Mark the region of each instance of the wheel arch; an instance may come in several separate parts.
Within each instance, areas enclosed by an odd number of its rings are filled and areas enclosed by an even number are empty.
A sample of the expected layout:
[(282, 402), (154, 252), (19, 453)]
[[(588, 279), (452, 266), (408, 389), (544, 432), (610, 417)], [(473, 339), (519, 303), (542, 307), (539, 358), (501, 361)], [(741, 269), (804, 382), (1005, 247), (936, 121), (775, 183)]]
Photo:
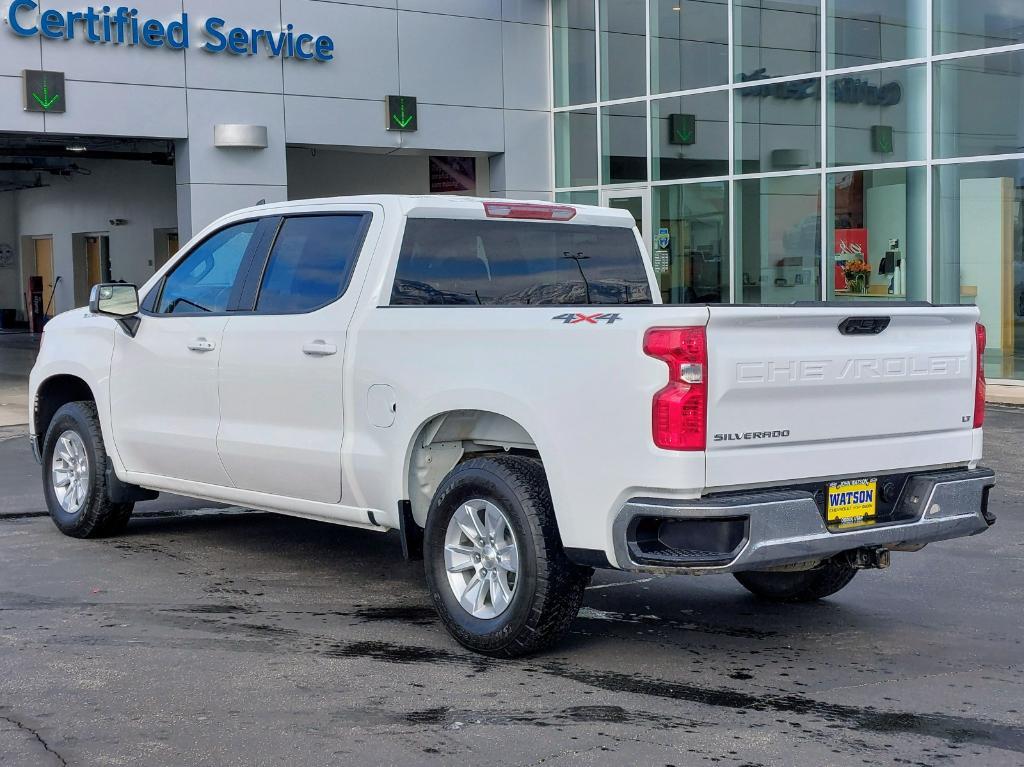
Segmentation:
[(417, 525), (424, 528), (431, 501), (440, 483), (461, 461), (488, 453), (512, 453), (532, 455), (542, 459), (541, 452), (532, 434), (514, 418), (494, 411), (477, 409), (463, 409), (439, 413), (425, 420), (415, 431), (406, 454), (404, 476), (405, 496), (409, 501), (413, 518)]
[(32, 415), (36, 446), (40, 454), (48, 427), (57, 411), (69, 402), (86, 401), (98, 402), (93, 389), (83, 378), (73, 374), (62, 373), (50, 376), (39, 385), (35, 393), (32, 410)]

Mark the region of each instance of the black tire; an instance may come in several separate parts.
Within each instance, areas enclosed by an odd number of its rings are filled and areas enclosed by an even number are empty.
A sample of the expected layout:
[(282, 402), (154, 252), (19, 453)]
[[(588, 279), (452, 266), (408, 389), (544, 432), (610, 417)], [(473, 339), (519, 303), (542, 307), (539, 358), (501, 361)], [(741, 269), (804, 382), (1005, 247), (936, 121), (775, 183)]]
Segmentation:
[[(566, 557), (559, 535), (545, 473), (539, 460), (527, 457), (502, 455), (471, 459), (460, 464), (444, 479), (433, 500), (426, 523), (424, 550), (426, 578), (433, 601), (447, 630), (465, 647), (485, 655), (512, 658), (536, 652), (555, 643), (564, 636), (578, 612), (593, 571), (573, 564)], [(505, 514), (519, 548), (519, 566), (512, 598), (504, 612), (493, 618), (485, 619), (476, 617), (461, 605), (449, 584), (444, 556), (446, 530), (453, 515), (464, 503), (474, 498), (491, 502)]]
[(850, 565), (847, 555), (841, 554), (822, 563), (814, 569), (795, 572), (743, 572), (734, 574), (736, 580), (750, 592), (763, 599), (776, 602), (795, 603), (815, 601), (837, 593), (851, 582), (857, 571)]
[[(42, 473), (44, 493), (49, 512), (56, 526), (66, 535), (76, 538), (93, 538), (114, 535), (125, 530), (134, 508), (134, 503), (112, 503), (107, 494), (107, 469), (109, 460), (105, 449), (95, 404), (89, 401), (67, 403), (57, 411), (48, 427), (44, 441), (42, 455), (43, 460)], [(88, 473), (85, 498), (78, 510), (73, 513), (64, 510), (56, 495), (52, 475), (53, 455), (60, 437), (67, 431), (75, 431), (84, 445), (88, 461)]]

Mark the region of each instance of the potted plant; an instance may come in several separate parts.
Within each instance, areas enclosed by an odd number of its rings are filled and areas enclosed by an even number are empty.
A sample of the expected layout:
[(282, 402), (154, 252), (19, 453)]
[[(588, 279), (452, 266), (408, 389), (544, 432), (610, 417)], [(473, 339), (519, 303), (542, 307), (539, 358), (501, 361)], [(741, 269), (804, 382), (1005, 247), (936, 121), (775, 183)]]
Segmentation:
[(844, 273), (847, 280), (849, 292), (860, 294), (866, 291), (872, 269), (870, 264), (860, 259), (846, 261), (844, 268)]

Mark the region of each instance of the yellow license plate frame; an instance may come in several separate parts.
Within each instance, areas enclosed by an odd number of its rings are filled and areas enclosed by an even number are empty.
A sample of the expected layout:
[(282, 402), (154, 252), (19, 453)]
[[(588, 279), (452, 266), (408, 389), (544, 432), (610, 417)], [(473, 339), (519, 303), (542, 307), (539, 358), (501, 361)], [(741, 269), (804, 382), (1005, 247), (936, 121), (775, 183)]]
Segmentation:
[(826, 500), (826, 522), (830, 528), (843, 529), (873, 525), (877, 519), (877, 478), (836, 481), (828, 484)]

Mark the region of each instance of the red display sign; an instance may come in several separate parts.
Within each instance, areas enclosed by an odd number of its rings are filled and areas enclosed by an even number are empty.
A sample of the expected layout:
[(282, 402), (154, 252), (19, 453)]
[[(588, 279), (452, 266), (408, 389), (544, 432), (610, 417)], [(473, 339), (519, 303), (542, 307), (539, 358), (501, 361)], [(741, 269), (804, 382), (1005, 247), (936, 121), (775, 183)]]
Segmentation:
[(441, 156), (431, 156), (429, 165), (430, 185), (431, 194), (443, 193), (476, 192), (475, 158), (471, 157)]
[(868, 230), (864, 228), (856, 228), (852, 229), (836, 229), (835, 234), (835, 261), (843, 262), (851, 260), (862, 260), (869, 264), (868, 245)]

